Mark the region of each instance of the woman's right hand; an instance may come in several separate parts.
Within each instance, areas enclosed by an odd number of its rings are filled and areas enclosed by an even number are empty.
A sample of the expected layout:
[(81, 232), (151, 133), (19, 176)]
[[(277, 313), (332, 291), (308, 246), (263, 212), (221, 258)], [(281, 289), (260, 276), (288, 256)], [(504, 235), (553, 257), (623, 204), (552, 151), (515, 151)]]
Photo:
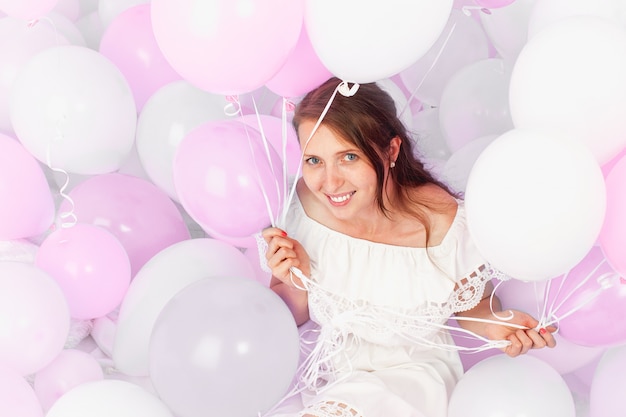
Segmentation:
[(279, 228), (271, 227), (263, 230), (262, 235), (268, 245), (266, 256), (268, 266), (272, 271), (273, 276), (284, 283), (288, 286), (302, 289), (304, 287), (302, 281), (296, 275), (291, 272), (292, 267), (298, 268), (307, 278), (310, 274), (310, 258), (302, 246), (298, 241), (287, 236), (286, 232)]

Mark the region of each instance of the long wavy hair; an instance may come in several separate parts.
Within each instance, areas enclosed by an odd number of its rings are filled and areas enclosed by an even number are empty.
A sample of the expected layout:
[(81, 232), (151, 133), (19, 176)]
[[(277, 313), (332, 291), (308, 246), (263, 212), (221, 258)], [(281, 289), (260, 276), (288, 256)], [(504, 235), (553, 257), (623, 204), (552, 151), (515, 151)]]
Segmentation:
[[(394, 183), (394, 195), (387, 196), (393, 204), (417, 218), (426, 227), (426, 243), (430, 235), (430, 229), (424, 209), (438, 210), (437, 205), (434, 200), (421, 199), (417, 201), (412, 192), (417, 187), (428, 184), (435, 184), (457, 198), (446, 184), (437, 179), (424, 165), (414, 152), (413, 140), (409, 132), (397, 115), (395, 103), (391, 96), (375, 83), (359, 84), (356, 94), (349, 97), (337, 92), (321, 123), (343, 139), (360, 149), (366, 156), (376, 173), (377, 181), (376, 203), (383, 214), (389, 216), (390, 208), (385, 206), (385, 161), (389, 161), (389, 153), (390, 141), (397, 136), (402, 142), (394, 167), (388, 170), (387, 180)], [(317, 121), (320, 117), (341, 80), (334, 76), (306, 95), (296, 107), (293, 119), (293, 125), (297, 131), (300, 124), (304, 121)], [(309, 138), (299, 138), (302, 145)]]

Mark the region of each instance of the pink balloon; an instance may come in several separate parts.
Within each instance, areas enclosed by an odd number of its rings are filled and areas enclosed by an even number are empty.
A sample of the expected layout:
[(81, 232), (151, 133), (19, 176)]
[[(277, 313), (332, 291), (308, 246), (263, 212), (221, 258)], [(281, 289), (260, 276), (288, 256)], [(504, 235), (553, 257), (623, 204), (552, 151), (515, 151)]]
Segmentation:
[(599, 243), (607, 259), (613, 268), (623, 276), (626, 276), (626, 256), (624, 256), (624, 249), (626, 246), (626, 216), (623, 215), (626, 211), (626, 193), (623, 192), (626, 187), (626, 157), (622, 157), (613, 166), (605, 179), (607, 195), (606, 210), (604, 221), (599, 237)]
[(8, 136), (0, 134), (0, 193), (3, 197), (0, 203), (0, 240), (13, 240), (41, 235), (53, 224), (55, 210), (53, 198), (43, 171), (37, 161), (20, 143)]
[(102, 316), (112, 311), (121, 303), (130, 283), (130, 262), (122, 245), (115, 236), (103, 228), (94, 225), (78, 223), (70, 227), (58, 229), (47, 237), (42, 243), (36, 257), (35, 264), (48, 273), (56, 280), (66, 297), (72, 318), (81, 319), (90, 319)]
[(579, 263), (566, 274), (551, 280), (548, 295), (548, 305), (555, 318), (563, 317), (558, 321), (560, 335), (574, 343), (585, 346), (607, 346), (626, 342), (626, 328), (621, 321), (615, 318), (626, 316), (626, 281), (620, 278), (605, 259), (602, 249), (595, 245), (580, 263)]
[(282, 67), (266, 84), (269, 89), (279, 95), (288, 98), (301, 96), (318, 86), (333, 75), (323, 64), (318, 57), (310, 41), (304, 25), (301, 30), (300, 36), (296, 45), (289, 55), (286, 62)]
[(77, 218), (78, 222), (96, 225), (105, 228), (115, 236), (123, 246), (130, 260), (131, 268), (131, 277), (135, 275), (142, 266), (159, 251), (173, 244), (190, 238), (190, 233), (178, 208), (165, 192), (149, 181), (133, 176), (114, 173), (94, 176), (83, 181), (71, 190), (69, 196), (74, 206), (72, 210), (69, 201), (65, 201), (60, 208), (61, 214), (73, 212)]
[(0, 10), (9, 16), (27, 20), (36, 19), (42, 17), (53, 9), (57, 4), (59, 0), (22, 0), (18, 1), (12, 0), (0, 0)]
[(120, 70), (127, 80), (134, 96), (138, 111), (140, 111), (148, 98), (161, 87), (171, 82), (182, 79), (180, 75), (173, 69), (163, 55), (157, 44), (152, 28), (150, 12), (150, 4), (141, 4), (127, 9), (118, 15), (107, 27), (101, 39), (99, 49), (100, 53), (111, 60)]
[(253, 280), (237, 277), (215, 277), (201, 280), (189, 285), (176, 294), (163, 308), (155, 324), (150, 341), (150, 377), (159, 396), (178, 417), (224, 416), (235, 417), (249, 417), (267, 410), (284, 396), (295, 374), (299, 356), (299, 335), (293, 317), (284, 303), (273, 291)]
[(277, 73), (296, 44), (302, 25), (304, 10), (304, 0), (264, 0), (241, 2), (214, 0), (157, 0), (151, 2), (151, 13), (155, 37), (161, 50), (174, 69), (185, 79), (198, 87), (211, 92), (226, 94), (237, 94), (251, 91), (262, 86)]
[(536, 357), (544, 361), (554, 368), (559, 374), (564, 375), (578, 370), (598, 360), (606, 350), (606, 347), (585, 346), (571, 342), (559, 333), (554, 334), (557, 343), (554, 348), (537, 349), (533, 349), (528, 352), (529, 355)]
[[(68, 304), (59, 286), (47, 273), (29, 263), (13, 262), (0, 262), (0, 363), (10, 366), (22, 375), (30, 375), (45, 366), (56, 357), (63, 348), (69, 332), (70, 320)], [(2, 401), (0, 401), (0, 411), (2, 408)], [(12, 414), (0, 413), (2, 416)]]
[(0, 415), (4, 416), (19, 417), (43, 417), (43, 411), (31, 386), (20, 374), (9, 368), (0, 368)]
[(287, 174), (293, 176), (297, 173), (301, 159), (301, 149), (298, 141), (297, 134), (291, 123), (287, 121), (285, 138), (283, 135), (283, 120), (279, 117), (261, 114), (258, 118), (256, 114), (242, 116), (239, 120), (260, 131), (262, 130), (268, 142), (281, 157), (283, 163), (287, 163)]
[(209, 233), (214, 232), (219, 236), (236, 237), (248, 237), (270, 224), (270, 210), (273, 218), (277, 215), (283, 194), (282, 163), (275, 151), (269, 147), (266, 154), (259, 132), (236, 120), (208, 121), (192, 130), (181, 142), (174, 159), (173, 173), (175, 186), (182, 205), (190, 216)]
[(36, 373), (33, 386), (36, 395), (42, 407), (46, 411), (63, 395), (73, 388), (83, 383), (91, 381), (102, 380), (104, 376), (102, 368), (98, 361), (88, 353), (75, 349), (65, 349), (48, 365)]

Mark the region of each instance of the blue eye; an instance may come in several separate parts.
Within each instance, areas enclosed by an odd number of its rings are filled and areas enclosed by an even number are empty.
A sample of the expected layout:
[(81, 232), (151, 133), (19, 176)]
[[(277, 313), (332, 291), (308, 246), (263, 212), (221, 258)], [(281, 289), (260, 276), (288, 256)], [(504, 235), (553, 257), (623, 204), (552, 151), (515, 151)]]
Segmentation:
[(354, 161), (358, 159), (358, 156), (356, 154), (352, 153), (347, 153), (345, 156), (345, 160), (350, 161)]
[(305, 160), (305, 161), (307, 164), (314, 165), (318, 164), (321, 161), (316, 157), (310, 157)]

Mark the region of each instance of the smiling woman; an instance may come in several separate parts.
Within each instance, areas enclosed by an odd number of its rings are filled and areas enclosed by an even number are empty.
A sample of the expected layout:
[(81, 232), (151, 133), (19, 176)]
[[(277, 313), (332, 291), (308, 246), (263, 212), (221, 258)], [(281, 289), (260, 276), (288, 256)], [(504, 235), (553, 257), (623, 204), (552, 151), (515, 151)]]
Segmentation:
[(301, 393), (301, 405), (293, 400), (294, 410), (283, 407), (275, 416), (318, 416), (341, 415), (374, 417), (388, 415), (443, 417), (447, 415), (448, 398), (462, 373), (462, 365), (445, 322), (453, 315), (459, 320), (462, 330), (484, 342), (483, 348), (499, 347), (510, 356), (518, 356), (532, 348), (554, 347), (553, 328), (543, 329), (535, 318), (520, 311), (499, 312), (500, 304), (497, 298), (490, 299), (492, 277), (502, 277), (477, 250), (467, 229), (463, 201), (433, 176), (414, 155), (409, 134), (397, 115), (393, 99), (374, 83), (350, 86), (336, 78), (332, 78), (303, 98), (296, 109), (293, 121), (303, 149), (302, 177), (295, 187), (296, 193), (286, 212), (284, 224), (264, 230), (263, 235), (268, 245), (266, 258), (273, 275), (270, 286), (285, 302), (300, 325), (313, 326), (319, 336), (301, 366), (300, 378), (293, 393)]

